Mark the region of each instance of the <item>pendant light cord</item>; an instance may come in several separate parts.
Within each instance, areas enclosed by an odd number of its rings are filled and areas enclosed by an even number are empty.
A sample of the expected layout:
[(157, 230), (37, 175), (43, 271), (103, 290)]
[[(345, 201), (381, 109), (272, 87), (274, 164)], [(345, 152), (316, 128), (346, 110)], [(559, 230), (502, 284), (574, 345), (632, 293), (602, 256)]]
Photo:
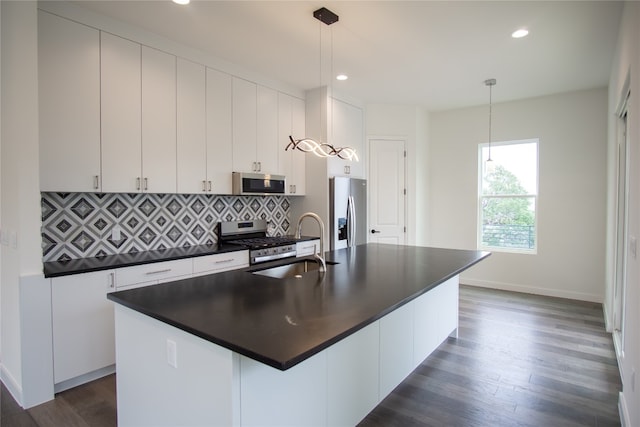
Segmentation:
[(489, 120), (488, 137), (489, 135), (488, 144), (488, 155), (487, 162), (492, 161), (491, 154), (492, 129), (492, 87), (497, 83), (496, 79), (488, 79), (484, 82), (486, 86), (489, 86)]

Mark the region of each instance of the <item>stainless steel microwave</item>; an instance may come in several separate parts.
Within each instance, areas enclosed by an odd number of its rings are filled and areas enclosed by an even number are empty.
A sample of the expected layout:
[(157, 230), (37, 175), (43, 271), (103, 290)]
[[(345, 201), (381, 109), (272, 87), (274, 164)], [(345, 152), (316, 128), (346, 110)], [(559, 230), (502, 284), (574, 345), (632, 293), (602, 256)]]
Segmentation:
[(281, 175), (251, 173), (237, 172), (233, 172), (232, 185), (232, 190), (234, 195), (256, 195), (279, 194), (285, 194), (285, 176)]

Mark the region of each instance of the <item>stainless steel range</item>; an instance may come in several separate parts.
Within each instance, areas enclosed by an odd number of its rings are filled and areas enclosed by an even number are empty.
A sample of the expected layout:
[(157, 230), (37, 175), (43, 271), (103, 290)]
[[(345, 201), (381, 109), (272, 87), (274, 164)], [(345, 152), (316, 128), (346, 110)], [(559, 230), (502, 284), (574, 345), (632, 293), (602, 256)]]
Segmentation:
[(296, 239), (289, 236), (267, 236), (267, 220), (251, 220), (249, 221), (228, 221), (218, 223), (217, 230), (218, 239), (220, 245), (229, 244), (240, 245), (249, 249), (250, 263), (251, 265), (273, 260), (296, 256)]

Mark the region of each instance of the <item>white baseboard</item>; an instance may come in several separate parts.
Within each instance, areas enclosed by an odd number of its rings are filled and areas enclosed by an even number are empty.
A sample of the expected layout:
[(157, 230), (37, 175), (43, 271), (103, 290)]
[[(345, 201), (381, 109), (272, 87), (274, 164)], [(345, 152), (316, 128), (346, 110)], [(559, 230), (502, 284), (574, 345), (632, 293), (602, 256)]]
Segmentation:
[(83, 375), (58, 383), (54, 385), (55, 394), (75, 387), (98, 379), (116, 372), (115, 364), (99, 369)]
[(563, 298), (591, 302), (602, 303), (602, 296), (592, 294), (537, 287), (500, 282), (481, 280), (471, 278), (461, 277), (460, 283), (466, 285), (489, 288), (494, 289), (511, 291), (539, 295)]
[(607, 305), (604, 301), (602, 304), (603, 308), (603, 312), (605, 324), (605, 328), (606, 332), (611, 333), (614, 331), (613, 320), (609, 318), (609, 314), (608, 310)]
[(621, 427), (631, 427), (628, 410), (627, 407), (625, 398), (623, 392), (619, 392), (619, 401), (618, 406), (621, 425)]
[(0, 379), (7, 389), (15, 401), (23, 408), (23, 395), (21, 387), (10, 372), (6, 368), (3, 364), (0, 364)]

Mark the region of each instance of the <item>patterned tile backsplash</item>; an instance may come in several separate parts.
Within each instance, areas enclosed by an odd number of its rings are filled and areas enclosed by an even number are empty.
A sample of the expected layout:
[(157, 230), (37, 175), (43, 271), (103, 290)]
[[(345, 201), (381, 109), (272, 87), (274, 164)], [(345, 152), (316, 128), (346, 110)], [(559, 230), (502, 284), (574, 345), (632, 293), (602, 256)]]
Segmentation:
[[(112, 193), (41, 193), (43, 262), (56, 261), (188, 246), (216, 243), (215, 224), (220, 221), (263, 219), (269, 221), (269, 235), (284, 235), (289, 233), (290, 219), (290, 203), (286, 196), (230, 196), (187, 194), (134, 194)], [(112, 239), (113, 231), (116, 226), (120, 228), (120, 240)]]

